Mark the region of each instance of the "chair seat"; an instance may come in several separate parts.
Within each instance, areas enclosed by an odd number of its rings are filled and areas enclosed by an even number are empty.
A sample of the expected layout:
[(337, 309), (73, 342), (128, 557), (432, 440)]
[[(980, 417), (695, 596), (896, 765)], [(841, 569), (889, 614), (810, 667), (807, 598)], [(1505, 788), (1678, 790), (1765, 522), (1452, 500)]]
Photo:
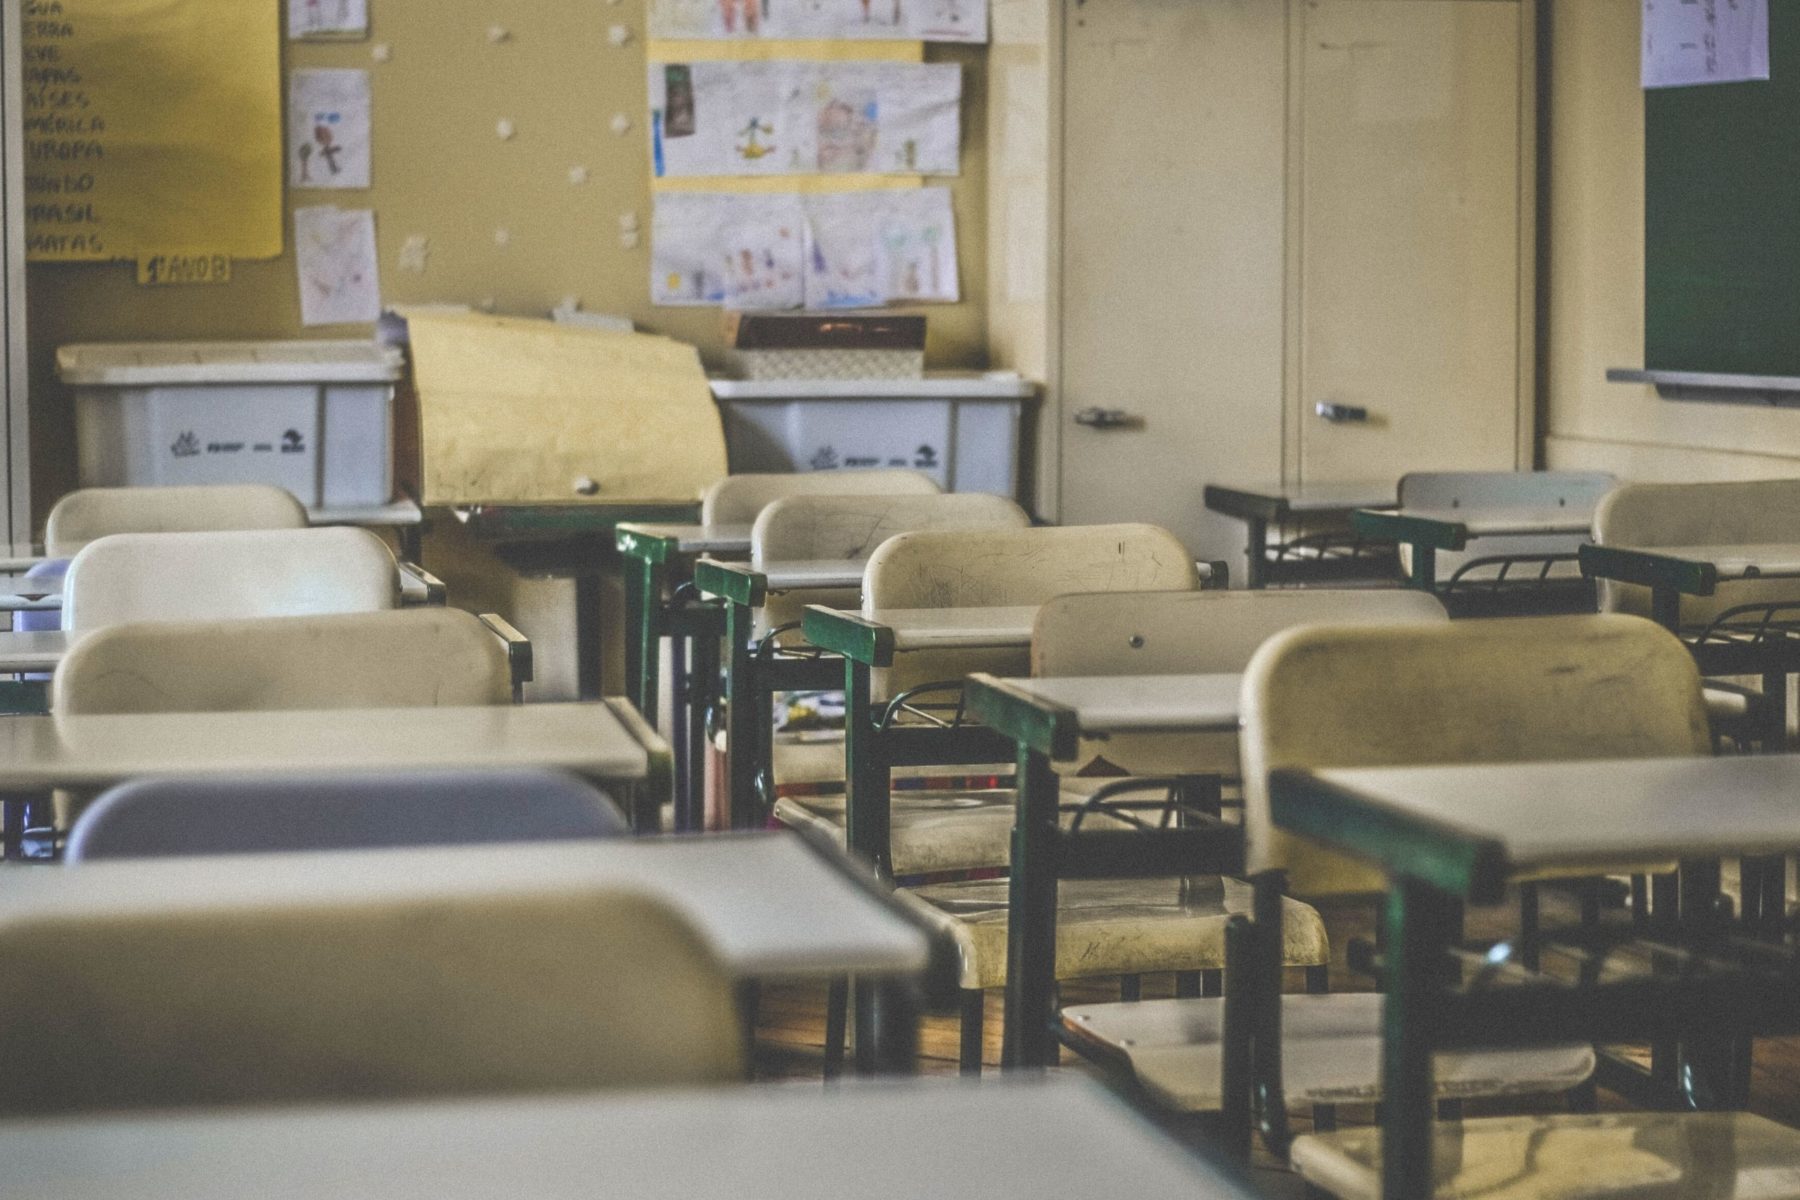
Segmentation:
[[(1099, 1048), (1103, 1055), (1127, 1062), (1140, 1085), (1160, 1104), (1175, 1111), (1214, 1112), (1221, 1106), (1223, 1002), (1217, 999), (1182, 999), (1072, 1006), (1062, 1009), (1063, 1026), (1072, 1036)], [(1365, 1103), (1380, 1100), (1382, 997), (1377, 993), (1283, 996), (1282, 1054), (1284, 1087), (1291, 1108), (1320, 1103)], [(1595, 1055), (1587, 1043), (1518, 1050), (1441, 1053), (1434, 1056), (1437, 1095), (1447, 1098), (1549, 1093), (1568, 1090), (1584, 1082), (1594, 1071)]]
[[(1437, 1124), (1434, 1155), (1437, 1197), (1482, 1197), (1486, 1200), (1587, 1200), (1650, 1194), (1670, 1198), (1755, 1197), (1759, 1200), (1800, 1199), (1800, 1134), (1765, 1118), (1743, 1113), (1633, 1113), (1623, 1114), (1498, 1117)], [(1309, 1184), (1346, 1200), (1378, 1200), (1380, 1131), (1372, 1126), (1296, 1138), (1290, 1153), (1294, 1168)]]
[[(1230, 915), (1251, 912), (1253, 891), (1248, 883), (1212, 876), (1143, 880), (1087, 880), (1062, 882), (1059, 888), (1055, 976), (1060, 979), (1156, 972), (1222, 969), (1225, 962), (1225, 926)], [(895, 893), (956, 942), (961, 962), (961, 988), (986, 989), (1004, 986), (1008, 927), (1008, 879), (933, 884)], [(1328, 943), (1322, 919), (1309, 905), (1284, 899), (1284, 963), (1296, 966), (1319, 966), (1328, 960)]]
[[(1015, 817), (1015, 791), (1010, 788), (944, 788), (921, 790), (894, 790), (890, 798), (890, 852), (895, 876), (927, 875), (1006, 867), (1010, 859), (1010, 839)], [(787, 826), (829, 836), (844, 845), (847, 797), (842, 792), (782, 797), (774, 807), (774, 819)], [(1084, 822), (1086, 828), (1126, 827), (1123, 823), (1097, 813)], [(1075, 804), (1086, 798), (1083, 791), (1064, 789), (1063, 802)]]

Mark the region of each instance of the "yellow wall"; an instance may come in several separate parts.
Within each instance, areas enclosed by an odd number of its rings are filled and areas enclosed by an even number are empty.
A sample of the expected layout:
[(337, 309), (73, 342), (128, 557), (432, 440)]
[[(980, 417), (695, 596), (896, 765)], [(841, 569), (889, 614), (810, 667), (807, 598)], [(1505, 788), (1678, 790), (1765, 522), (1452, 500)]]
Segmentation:
[(1550, 309), (1548, 319), (1546, 466), (1562, 468), (1597, 468), (1641, 479), (1726, 479), (1791, 475), (1800, 470), (1800, 412), (1748, 406), (1661, 400), (1648, 386), (1608, 384), (1606, 368), (1643, 366), (1644, 106), (1639, 81), (1640, 0), (1558, 0), (1553, 9), (1551, 112)]
[[(643, 0), (540, 0), (523, 5), (453, 0), (372, 0), (373, 37), (363, 44), (289, 43), (288, 67), (365, 67), (373, 73), (373, 189), (367, 192), (304, 191), (288, 201), (376, 209), (384, 298), (389, 302), (492, 302), (500, 313), (542, 316), (567, 296), (578, 296), (586, 310), (627, 314), (643, 328), (694, 342), (709, 356), (721, 348), (719, 310), (652, 308), (648, 301), (649, 201)], [(292, 251), (278, 261), (236, 264), (229, 286), (141, 290), (130, 265), (34, 264), (28, 282), (32, 369), (33, 493), (37, 520), (74, 481), (73, 416), (67, 393), (54, 381), (54, 347), (74, 341), (102, 340), (358, 336), (359, 327), (302, 331)], [(965, 64), (963, 174), (953, 184), (964, 302), (918, 308), (930, 317), (932, 366), (983, 366), (986, 360), (985, 46), (931, 46), (926, 59)], [(422, 276), (399, 269), (399, 247), (414, 233), (430, 238), (429, 267)], [(643, 235), (636, 250), (620, 247), (619, 216), (636, 212)], [(606, 35), (614, 23), (633, 30), (633, 41), (616, 49)], [(616, 112), (629, 115), (633, 128), (622, 138), (607, 127)], [(501, 117), (515, 122), (517, 137), (503, 142), (495, 133)], [(487, 33), (496, 22), (510, 30), (510, 40), (494, 45)], [(372, 61), (374, 44), (392, 46), (391, 62)], [(574, 186), (569, 172), (586, 166), (589, 182)], [(497, 229), (508, 230), (509, 244), (497, 245)]]

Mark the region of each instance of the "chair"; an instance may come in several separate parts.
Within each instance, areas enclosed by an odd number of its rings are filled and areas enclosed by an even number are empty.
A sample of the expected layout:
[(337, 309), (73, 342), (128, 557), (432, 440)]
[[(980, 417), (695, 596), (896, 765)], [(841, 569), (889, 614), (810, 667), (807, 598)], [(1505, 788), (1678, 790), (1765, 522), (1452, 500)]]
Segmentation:
[(112, 534), (298, 529), (307, 528), (309, 516), (301, 502), (283, 488), (263, 485), (218, 485), (79, 489), (66, 495), (53, 506), (45, 527), (45, 553), (51, 559), (72, 557), (90, 542)]
[(108, 790), (86, 810), (71, 830), (65, 860), (69, 864), (113, 859), (554, 840), (626, 836), (629, 823), (603, 792), (567, 774), (545, 770), (499, 770), (483, 772), (360, 773), (284, 778), (259, 777), (138, 780)]
[(70, 564), (63, 592), (63, 628), (77, 635), (110, 624), (171, 619), (224, 620), (271, 616), (305, 616), (390, 609), (399, 606), (396, 561), (378, 536), (356, 527), (297, 530), (108, 535), (84, 547)]
[[(1151, 592), (1065, 595), (1039, 608), (1031, 646), (1032, 674), (1046, 676), (1239, 673), (1264, 639), (1284, 628), (1337, 615), (1352, 621), (1378, 623), (1445, 622), (1442, 604), (1421, 592), (1396, 590)], [(1157, 879), (1065, 879), (1058, 886), (1055, 937), (1057, 978), (1126, 975), (1129, 996), (1140, 973), (1170, 971), (1183, 975), (1215, 974), (1225, 965), (1225, 925), (1232, 912), (1247, 912), (1252, 890), (1238, 880), (1200, 875)], [(1124, 737), (1084, 746), (1080, 758), (1063, 773), (1065, 794), (1074, 805), (1088, 798), (1094, 783), (1116, 788), (1120, 774), (1236, 777), (1238, 761), (1235, 736)], [(975, 994), (1006, 984), (1009, 881), (976, 880), (927, 884), (909, 892), (962, 952), (962, 987)], [(1328, 950), (1323, 923), (1314, 910), (1292, 903), (1283, 914), (1283, 961), (1311, 970), (1311, 986), (1323, 989)], [(983, 814), (994, 838), (1011, 838), (1013, 813), (1008, 805)], [(1085, 817), (1085, 828), (1129, 828), (1107, 822), (1104, 808)], [(1069, 780), (1102, 764), (1105, 778)], [(1220, 1000), (1195, 1001), (1215, 1012)], [(1183, 991), (1197, 991), (1189, 979), (1181, 981)], [(978, 1000), (964, 995), (972, 1011)]]
[(489, 873), (474, 860), (456, 880), (423, 887), (409, 878), (404, 859), (382, 864), (396, 877), (370, 882), (364, 855), (320, 854), (155, 863), (106, 863), (81, 868), (80, 896), (31, 907), (12, 902), (0, 920), (0, 1040), (0, 1114), (26, 1116), (139, 1108), (352, 1101), (512, 1092), (714, 1084), (743, 1079), (745, 1053), (732, 982), (689, 922), (661, 901), (619, 887), (539, 884), (530, 875)]
[(491, 624), (499, 620), (452, 609), (413, 610), (217, 621), (153, 621), (110, 626), (79, 639), (59, 666), (52, 684), (52, 710), (69, 714), (102, 713), (195, 712), (362, 707), (460, 706), (509, 703), (516, 687), (504, 637)]
[(730, 475), (716, 482), (702, 495), (700, 521), (705, 526), (752, 525), (765, 507), (781, 498), (803, 495), (932, 495), (942, 490), (929, 475), (910, 469), (860, 469), (788, 473)]
[[(1598, 472), (1554, 471), (1503, 471), (1495, 472), (1414, 472), (1402, 477), (1397, 488), (1400, 510), (1463, 511), (1474, 517), (1485, 511), (1516, 509), (1567, 509), (1588, 513), (1618, 483), (1614, 475)], [(1580, 589), (1579, 607), (1591, 610), (1575, 557), (1583, 537), (1575, 533), (1478, 539), (1467, 551), (1437, 550), (1437, 573), (1441, 592), (1472, 601), (1503, 593), (1507, 583)], [(1403, 565), (1410, 571), (1411, 547), (1401, 546)]]
[[(1543, 761), (1706, 755), (1711, 744), (1695, 666), (1676, 638), (1646, 620), (1614, 614), (1472, 622), (1412, 629), (1309, 627), (1277, 636), (1259, 651), (1245, 676), (1242, 743), (1247, 851), (1258, 903), (1252, 970), (1256, 1085), (1265, 1131), (1278, 1153), (1287, 1149), (1286, 1105), (1327, 1092), (1333, 1099), (1374, 1098), (1378, 1090), (1379, 1025), (1370, 1009), (1360, 1032), (1344, 1032), (1357, 997), (1320, 997), (1311, 1013), (1277, 1001), (1279, 990), (1267, 907), (1285, 891), (1304, 898), (1381, 896), (1389, 882), (1373, 869), (1275, 828), (1269, 818), (1267, 779), (1274, 769)], [(1469, 1076), (1513, 1083), (1485, 1091), (1519, 1090), (1533, 1071), (1544, 1090), (1574, 1085), (1593, 1068), (1591, 1047), (1569, 1046), (1554, 1054), (1440, 1056), (1439, 1092)], [(1558, 875), (1592, 875), (1577, 866)], [(1559, 1127), (1553, 1118), (1539, 1118), (1546, 1130)]]
[[(1800, 542), (1800, 479), (1682, 484), (1626, 484), (1608, 494), (1595, 511), (1593, 535), (1597, 544), (1642, 548)], [(1705, 642), (1707, 628), (1722, 620), (1727, 628), (1733, 617), (1752, 630), (1770, 616), (1789, 619), (1800, 609), (1800, 582), (1792, 579), (1735, 580), (1721, 586), (1713, 596), (1682, 595), (1676, 625), (1685, 638)], [(1786, 687), (1785, 676), (1777, 671), (1764, 679), (1764, 694), (1730, 683), (1712, 681), (1705, 687), (1708, 710), (1716, 730), (1738, 742), (1778, 739), (1761, 733), (1771, 725), (1767, 693)], [(1649, 588), (1605, 578), (1597, 581), (1600, 611), (1651, 615)]]

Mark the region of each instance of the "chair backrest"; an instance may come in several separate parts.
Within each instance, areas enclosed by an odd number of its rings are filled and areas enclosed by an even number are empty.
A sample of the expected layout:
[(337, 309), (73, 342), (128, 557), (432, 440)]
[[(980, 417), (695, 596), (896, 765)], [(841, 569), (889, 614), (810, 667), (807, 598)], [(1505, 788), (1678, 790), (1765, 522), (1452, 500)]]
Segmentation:
[(708, 525), (751, 525), (766, 506), (782, 498), (803, 495), (925, 495), (941, 493), (941, 488), (930, 476), (915, 470), (882, 468), (795, 473), (730, 475), (714, 483), (701, 497), (701, 523)]
[[(1594, 515), (1593, 537), (1598, 544), (1637, 547), (1717, 545), (1800, 542), (1800, 478), (1760, 481), (1664, 484), (1633, 483), (1615, 489), (1600, 503)], [(1681, 618), (1688, 622), (1707, 620), (1719, 610), (1741, 603), (1800, 599), (1800, 589), (1793, 580), (1739, 581), (1722, 587), (1714, 597), (1683, 597)], [(1602, 579), (1598, 592), (1602, 610), (1647, 614), (1650, 608), (1649, 589)]]
[[(384, 896), (386, 884), (346, 897), (211, 895), (216, 872), (184, 862), (92, 864), (79, 872), (85, 886), (135, 872), (176, 898), (163, 905), (149, 887), (132, 888), (136, 903), (0, 916), (0, 1039), (0, 1114), (29, 1115), (147, 1107), (347, 1101), (489, 1093), (719, 1083), (741, 1079), (744, 1054), (732, 982), (690, 923), (662, 900), (617, 886), (417, 889)], [(302, 863), (310, 874), (367, 870), (359, 853), (215, 859), (224, 869), (265, 879), (281, 862)]]
[[(1078, 592), (1193, 591), (1200, 583), (1193, 557), (1172, 533), (1150, 524), (1111, 525), (916, 532), (890, 538), (873, 553), (864, 572), (863, 599), (865, 613), (881, 609), (1039, 606), (1059, 595)], [(879, 695), (889, 696), (923, 682), (959, 679), (975, 670), (1015, 676), (1029, 670), (1029, 647), (1012, 649), (899, 654), (893, 667), (873, 681)]]
[(1448, 509), (1565, 508), (1592, 510), (1599, 500), (1618, 483), (1614, 475), (1598, 472), (1555, 471), (1507, 472), (1414, 472), (1401, 477), (1398, 488), (1398, 500), (1402, 508)]
[(78, 639), (58, 667), (52, 685), (52, 709), (68, 714), (326, 709), (348, 707), (438, 707), (506, 704), (512, 700), (511, 676), (504, 645), (474, 614), (450, 608), (422, 608), (380, 612), (220, 621), (132, 623), (107, 627)]
[(1285, 869), (1297, 895), (1379, 893), (1388, 885), (1373, 869), (1273, 828), (1269, 819), (1267, 776), (1274, 769), (1574, 760), (1708, 754), (1710, 739), (1698, 673), (1681, 641), (1647, 620), (1615, 614), (1387, 626), (1310, 626), (1279, 634), (1261, 647), (1249, 665), (1243, 689), (1241, 751), (1250, 870)]
[(110, 859), (561, 840), (626, 836), (630, 825), (606, 794), (567, 773), (545, 770), (495, 770), (474, 772), (344, 773), (302, 777), (174, 778), (138, 780), (110, 789), (82, 813), (71, 829), (65, 863)]
[(63, 627), (71, 632), (85, 632), (115, 623), (162, 620), (216, 620), (374, 611), (398, 606), (398, 566), (384, 542), (365, 529), (341, 527), (321, 529), (109, 535), (89, 544), (73, 558), (64, 582)]
[[(788, 497), (766, 507), (754, 523), (751, 564), (760, 569), (766, 562), (841, 559), (847, 562), (865, 561), (885, 540), (903, 533), (925, 530), (968, 530), (1030, 527), (1030, 517), (1012, 500), (982, 492), (957, 494)], [(799, 620), (804, 604), (854, 608), (860, 601), (859, 588), (840, 591), (812, 589), (786, 596), (772, 593), (759, 617), (764, 630)]]
[(1296, 589), (1288, 590), (1168, 592), (1062, 595), (1048, 602), (1039, 610), (1032, 643), (1032, 674), (1046, 676), (1065, 676), (1235, 673), (1243, 671), (1262, 643), (1279, 632), (1305, 624), (1383, 624), (1448, 621), (1445, 609), (1435, 597), (1414, 589)]
[(297, 498), (279, 486), (233, 485), (80, 489), (66, 495), (54, 505), (46, 521), (45, 553), (52, 557), (71, 557), (91, 541), (113, 534), (285, 529), (307, 528), (308, 514)]

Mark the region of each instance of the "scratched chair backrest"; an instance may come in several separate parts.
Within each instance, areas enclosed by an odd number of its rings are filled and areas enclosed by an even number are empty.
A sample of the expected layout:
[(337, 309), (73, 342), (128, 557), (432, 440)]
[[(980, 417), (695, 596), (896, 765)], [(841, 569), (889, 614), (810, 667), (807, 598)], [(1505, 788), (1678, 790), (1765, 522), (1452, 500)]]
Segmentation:
[(767, 505), (786, 497), (804, 495), (925, 495), (938, 493), (942, 490), (932, 477), (916, 470), (884, 468), (793, 473), (729, 475), (713, 484), (701, 497), (701, 523), (710, 526), (751, 525)]
[[(865, 614), (886, 609), (951, 609), (1038, 607), (1060, 595), (1082, 592), (1194, 591), (1201, 585), (1194, 560), (1180, 541), (1168, 531), (1146, 523), (963, 531), (927, 531), (900, 535), (883, 543), (869, 560), (863, 584)], [(874, 682), (878, 694), (890, 696), (920, 683), (961, 679), (973, 670), (1015, 676), (1028, 672), (1030, 658), (1028, 642), (1015, 647), (897, 654), (893, 668)]]
[[(779, 500), (765, 508), (755, 522), (752, 539), (751, 564), (759, 570), (771, 563), (834, 560), (862, 564), (884, 542), (898, 534), (928, 530), (1018, 529), (1030, 527), (1030, 518), (1017, 504), (1001, 496), (982, 493), (953, 494), (833, 496), (798, 496)], [(807, 603), (855, 609), (860, 603), (860, 587), (841, 590), (808, 590), (784, 594), (771, 591), (762, 614), (762, 629), (775, 628), (798, 620)]]
[(392, 554), (380, 538), (361, 528), (336, 527), (289, 530), (109, 535), (89, 544), (72, 561), (63, 586), (63, 628), (80, 634), (114, 623), (153, 620), (218, 620), (373, 611), (397, 607), (399, 600), (398, 568)]
[[(1449, 617), (1436, 597), (1411, 589), (1297, 589), (1287, 590), (1167, 592), (1064, 595), (1049, 601), (1038, 613), (1032, 640), (1032, 674), (1042, 676), (1241, 674), (1262, 642), (1287, 629), (1315, 623), (1352, 624), (1444, 623)], [(1114, 766), (1142, 775), (1209, 770), (1235, 776), (1239, 741), (1234, 733), (1115, 736), (1083, 746), (1082, 760), (1102, 757)]]
[(135, 622), (109, 626), (79, 639), (59, 666), (52, 683), (52, 710), (67, 714), (254, 711), (500, 705), (512, 702), (512, 682), (505, 646), (474, 614), (450, 608), (421, 608), (362, 613), (195, 622)]
[(1259, 649), (1248, 667), (1243, 689), (1241, 746), (1250, 870), (1284, 869), (1295, 895), (1372, 894), (1387, 890), (1386, 880), (1372, 868), (1274, 828), (1269, 817), (1268, 774), (1276, 769), (1522, 762), (1706, 755), (1712, 746), (1698, 674), (1688, 650), (1672, 634), (1642, 618), (1605, 614), (1382, 626), (1309, 626), (1278, 634)]
[[(1595, 512), (1593, 538), (1598, 544), (1635, 547), (1731, 545), (1765, 543), (1800, 544), (1800, 478), (1756, 481), (1662, 484), (1636, 483), (1622, 486), (1607, 496)], [(1800, 579), (1727, 582), (1711, 597), (1683, 597), (1680, 614), (1684, 625), (1706, 621), (1725, 609), (1738, 604), (1800, 601)], [(1645, 614), (1650, 612), (1649, 589), (1630, 584), (1602, 580), (1599, 593), (1601, 610)]]
[(52, 558), (72, 557), (90, 542), (104, 536), (127, 533), (161, 533), (307, 528), (308, 514), (300, 502), (285, 489), (264, 485), (189, 486), (79, 489), (66, 495), (53, 506), (45, 525), (45, 553)]

